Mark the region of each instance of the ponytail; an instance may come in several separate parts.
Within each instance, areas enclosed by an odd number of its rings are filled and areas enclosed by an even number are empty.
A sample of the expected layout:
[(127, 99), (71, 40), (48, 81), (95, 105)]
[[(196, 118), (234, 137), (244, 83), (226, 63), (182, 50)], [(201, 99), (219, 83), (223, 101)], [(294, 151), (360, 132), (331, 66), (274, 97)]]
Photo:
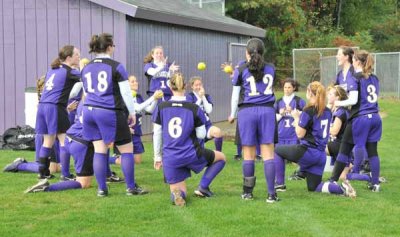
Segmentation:
[(368, 52), (364, 50), (360, 50), (355, 53), (355, 59), (359, 61), (361, 63), (362, 69), (362, 73), (364, 78), (368, 78), (372, 73), (374, 64), (374, 60), (371, 54)]
[(176, 91), (180, 92), (185, 90), (185, 80), (183, 74), (179, 72), (178, 72), (174, 74), (173, 74), (170, 80), (170, 87), (172, 91)]
[(45, 77), (44, 75), (42, 76), (38, 79), (36, 81), (36, 86), (38, 98), (38, 100), (40, 100), (42, 92), (43, 92), (45, 81)]
[(56, 59), (55, 58), (51, 64), (51, 68), (54, 69), (59, 68), (64, 61), (65, 61), (67, 57), (72, 57), (74, 52), (75, 47), (72, 45), (64, 45), (59, 51), (58, 56)]
[(310, 107), (315, 107), (315, 108), (317, 111), (317, 117), (320, 117), (323, 113), (326, 107), (326, 91), (324, 87), (320, 82), (316, 81), (315, 81), (311, 83), (310, 83), (307, 89), (315, 98), (315, 103), (313, 104), (309, 104), (305, 107), (307, 108)]
[(104, 53), (106, 52), (108, 47), (110, 46), (114, 46), (113, 41), (113, 37), (111, 34), (107, 33), (103, 33), (99, 35), (93, 35), (89, 43), (89, 49), (90, 47), (89, 53)]
[(250, 58), (249, 62), (247, 63), (249, 71), (254, 77), (256, 82), (257, 82), (261, 81), (264, 75), (264, 71), (263, 71), (265, 64), (263, 57), (264, 51), (264, 44), (261, 40), (257, 38), (253, 38), (248, 41), (246, 48), (247, 53), (249, 54)]

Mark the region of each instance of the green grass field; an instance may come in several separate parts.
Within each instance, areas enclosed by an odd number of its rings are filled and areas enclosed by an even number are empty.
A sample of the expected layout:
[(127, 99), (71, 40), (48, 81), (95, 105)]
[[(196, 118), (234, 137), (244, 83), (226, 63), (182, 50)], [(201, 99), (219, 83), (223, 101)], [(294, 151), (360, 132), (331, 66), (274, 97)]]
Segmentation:
[[(366, 189), (366, 182), (352, 182), (357, 191), (358, 197), (354, 200), (344, 197), (306, 191), (305, 181), (287, 181), (288, 192), (278, 194), (282, 201), (274, 204), (266, 204), (266, 186), (261, 162), (256, 163), (256, 174), (258, 178), (253, 201), (244, 201), (240, 199), (242, 186), (241, 163), (232, 159), (236, 147), (229, 141), (224, 143), (223, 151), (227, 156), (227, 165), (211, 187), (216, 194), (215, 198), (205, 199), (196, 198), (192, 194), (200, 179), (201, 175), (195, 175), (187, 180), (189, 193), (187, 208), (180, 208), (170, 205), (168, 186), (163, 183), (163, 174), (152, 169), (152, 148), (150, 143), (145, 144), (147, 152), (144, 156), (144, 162), (136, 167), (136, 175), (138, 183), (150, 191), (149, 196), (125, 196), (125, 184), (111, 184), (109, 198), (97, 198), (95, 181), (91, 189), (48, 193), (23, 194), (23, 190), (37, 182), (36, 174), (22, 173), (0, 173), (0, 236), (302, 236), (400, 236), (400, 198), (399, 189), (400, 185), (399, 158), (400, 150), (398, 141), (400, 130), (398, 122), (400, 115), (400, 102), (388, 99), (380, 101), (381, 109), (386, 116), (383, 121), (384, 131), (382, 140), (379, 144), (379, 152), (381, 160), (381, 175), (386, 177), (388, 182), (381, 185), (383, 192), (373, 193)], [(0, 151), (0, 168), (18, 157), (24, 157), (32, 161), (34, 157), (34, 152)], [(288, 165), (287, 174), (292, 173), (296, 166)], [(113, 166), (114, 170), (121, 174), (119, 167)]]

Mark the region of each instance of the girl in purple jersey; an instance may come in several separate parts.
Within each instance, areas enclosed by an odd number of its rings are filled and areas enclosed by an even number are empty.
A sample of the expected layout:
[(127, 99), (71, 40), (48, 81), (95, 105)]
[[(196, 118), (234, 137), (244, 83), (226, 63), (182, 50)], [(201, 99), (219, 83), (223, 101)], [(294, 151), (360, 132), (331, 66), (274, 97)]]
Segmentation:
[(307, 88), (307, 97), (308, 103), (301, 114), (298, 110), (293, 110), (291, 113), (294, 119), (293, 125), (295, 126), (296, 134), (300, 140), (300, 144), (276, 146), (275, 155), (299, 164), (300, 167), (305, 173), (308, 191), (325, 192), (336, 194), (344, 194), (351, 197), (355, 197), (355, 191), (347, 181), (342, 182), (342, 187), (335, 183), (327, 182), (321, 182), (326, 160), (326, 156), (325, 149), (328, 142), (330, 127), (330, 123), (332, 115), (325, 103), (326, 99), (326, 94), (325, 89), (320, 82), (312, 82)]
[(77, 175), (76, 180), (65, 180), (65, 181), (52, 184), (49, 183), (47, 179), (41, 180), (40, 182), (26, 190), (25, 193), (33, 193), (45, 191), (46, 192), (61, 191), (65, 190), (74, 189), (89, 188), (90, 186), (93, 174), (93, 158), (94, 150), (92, 142), (87, 141), (82, 138), (82, 108), (83, 106), (81, 102), (78, 107), (76, 117), (73, 125), (68, 129), (66, 133), (65, 146), (69, 153), (74, 157), (74, 161), (75, 169)]
[[(295, 132), (295, 127), (291, 124), (293, 124), (293, 118), (291, 114), (291, 110), (297, 110), (302, 111), (305, 105), (305, 101), (299, 97), (294, 94), (298, 91), (298, 86), (297, 82), (290, 78), (287, 78), (284, 82), (283, 86), (284, 92), (284, 96), (275, 102), (274, 108), (275, 107), (278, 124), (278, 142), (275, 146), (283, 145), (298, 144), (298, 139)], [(285, 178), (285, 164), (284, 160), (278, 157), (275, 157), (276, 172), (275, 189), (277, 191), (286, 191)]]
[(336, 57), (338, 64), (338, 66), (342, 68), (341, 69), (338, 73), (336, 77), (335, 85), (339, 85), (340, 86), (348, 92), (349, 92), (356, 89), (354, 87), (353, 89), (354, 83), (354, 77), (353, 79), (354, 68), (352, 64), (353, 62), (352, 58), (354, 54), (354, 52), (352, 48), (351, 47), (341, 46), (338, 50)]
[(83, 86), (86, 96), (83, 111), (83, 129), (82, 133), (85, 140), (93, 142), (95, 152), (93, 160), (94, 173), (98, 184), (98, 189), (97, 196), (104, 197), (108, 195), (108, 188), (106, 184), (108, 161), (108, 146), (114, 143), (118, 148), (121, 153), (121, 165), (127, 187), (126, 192), (127, 195), (140, 195), (148, 193), (135, 183), (134, 172), (134, 168), (133, 147), (127, 119), (124, 110), (125, 106), (129, 112), (129, 118), (131, 125), (135, 125), (136, 117), (134, 106), (134, 102), (131, 93), (128, 80), (128, 76), (124, 66), (111, 58), (115, 48), (112, 35), (107, 33), (92, 36), (90, 43), (90, 53), (95, 53), (95, 58), (83, 68), (82, 73)]
[(186, 203), (186, 196), (187, 190), (185, 180), (191, 176), (191, 171), (198, 173), (207, 167), (204, 173), (197, 190), (195, 190), (195, 195), (201, 197), (211, 197), (214, 195), (209, 188), (210, 184), (225, 165), (225, 155), (218, 151), (214, 151), (200, 147), (198, 139), (204, 139), (206, 135), (205, 122), (205, 116), (200, 107), (190, 102), (186, 101), (184, 76), (180, 73), (176, 73), (172, 77), (170, 82), (173, 95), (170, 101), (159, 104), (153, 116), (154, 128), (154, 154), (155, 152), (154, 166), (157, 171), (163, 166), (164, 176), (166, 183), (170, 185), (171, 198), (174, 204), (178, 206), (184, 206)]
[[(373, 63), (373, 56), (366, 51), (362, 50), (356, 52), (353, 58), (353, 63), (355, 70), (355, 76), (357, 88), (357, 98), (355, 101), (350, 98), (347, 100), (335, 102), (335, 106), (351, 106), (350, 117), (349, 121), (345, 129), (338, 156), (332, 174), (331, 181), (337, 181), (341, 173), (350, 159), (351, 150), (356, 146), (361, 147), (365, 146), (366, 148), (371, 169), (371, 181), (368, 188), (375, 192), (380, 192), (379, 178), (380, 168), (380, 162), (377, 150), (377, 144), (381, 137), (382, 131), (382, 123), (379, 113), (378, 101), (379, 91), (379, 81), (377, 77), (372, 74)], [(353, 172), (357, 174), (359, 170), (354, 170), (354, 167), (360, 167), (356, 158), (354, 162)]]
[(176, 63), (174, 62), (171, 64), (167, 62), (168, 57), (164, 57), (164, 51), (162, 46), (155, 46), (148, 54), (144, 59), (145, 66), (144, 67), (145, 75), (148, 79), (149, 84), (147, 94), (149, 97), (153, 95), (155, 91), (160, 89), (164, 92), (163, 101), (168, 101), (172, 94), (171, 90), (169, 86), (169, 79), (172, 73), (178, 70), (179, 66), (174, 64)]
[[(275, 102), (275, 98), (273, 90), (272, 91), (275, 75), (275, 70), (273, 65), (267, 64), (263, 61), (264, 46), (263, 42), (259, 39), (254, 38), (249, 40), (246, 47), (246, 63), (235, 69), (232, 79), (233, 89), (231, 103), (232, 107), (230, 116), (228, 117), (229, 122), (233, 122), (237, 114), (239, 131), (242, 145), (244, 158), (243, 165), (243, 190), (242, 199), (249, 200), (253, 199), (253, 190), (256, 181), (255, 172), (256, 145), (260, 143), (261, 155), (264, 161), (264, 172), (267, 184), (268, 196), (266, 200), (269, 204), (279, 200), (274, 189), (275, 177), (274, 144), (277, 140), (276, 121), (275, 111), (273, 106)], [(243, 89), (243, 97), (239, 102), (239, 96)]]
[(208, 94), (206, 94), (203, 86), (201, 77), (196, 76), (191, 78), (189, 83), (191, 87), (192, 91), (186, 95), (188, 101), (197, 104), (204, 111), (206, 119), (206, 124), (205, 124), (207, 132), (205, 142), (214, 138), (215, 148), (218, 151), (222, 151), (223, 137), (221, 129), (215, 126), (213, 126), (209, 116), (213, 109), (213, 104), (211, 96)]
[(66, 177), (70, 176), (69, 169), (69, 155), (64, 147), (65, 133), (70, 125), (66, 108), (68, 99), (71, 91), (74, 84), (80, 81), (80, 74), (78, 70), (73, 69), (73, 67), (79, 67), (80, 53), (78, 49), (71, 45), (67, 45), (60, 49), (58, 57), (51, 65), (51, 69), (47, 72), (46, 76), (44, 89), (39, 103), (35, 128), (37, 134), (43, 134), (43, 145), (39, 152), (39, 178), (44, 179), (50, 177), (49, 164), (50, 162), (49, 157), (54, 143), (57, 137), (60, 142), (60, 159), (62, 170), (62, 175)]
[[(142, 133), (141, 123), (142, 117), (146, 112), (151, 114), (154, 110), (158, 102), (158, 100), (162, 98), (163, 94), (162, 90), (157, 90), (152, 96), (145, 101), (143, 100), (142, 95), (138, 94), (139, 84), (137, 79), (134, 75), (130, 75), (128, 79), (129, 81), (130, 87), (134, 101), (134, 105), (136, 114), (136, 122), (134, 126), (130, 128), (134, 150), (134, 156), (135, 164), (140, 164), (142, 161), (142, 156), (140, 155), (144, 153), (144, 147), (141, 139)], [(110, 163), (119, 165), (121, 161), (119, 155), (110, 158)]]

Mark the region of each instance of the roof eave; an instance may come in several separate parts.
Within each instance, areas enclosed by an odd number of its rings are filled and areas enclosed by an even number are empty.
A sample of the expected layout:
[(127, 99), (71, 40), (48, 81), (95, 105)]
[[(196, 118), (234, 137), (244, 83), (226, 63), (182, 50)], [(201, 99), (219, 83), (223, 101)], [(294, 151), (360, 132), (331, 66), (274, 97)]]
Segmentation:
[(181, 25), (210, 30), (219, 31), (230, 33), (241, 34), (241, 35), (258, 37), (263, 38), (265, 37), (266, 31), (260, 28), (255, 27), (252, 29), (239, 26), (225, 24), (217, 22), (212, 22), (204, 20), (178, 15), (173, 15), (166, 13), (155, 11), (148, 9), (138, 8), (136, 12), (135, 18), (144, 19), (154, 21), (158, 21), (172, 24)]

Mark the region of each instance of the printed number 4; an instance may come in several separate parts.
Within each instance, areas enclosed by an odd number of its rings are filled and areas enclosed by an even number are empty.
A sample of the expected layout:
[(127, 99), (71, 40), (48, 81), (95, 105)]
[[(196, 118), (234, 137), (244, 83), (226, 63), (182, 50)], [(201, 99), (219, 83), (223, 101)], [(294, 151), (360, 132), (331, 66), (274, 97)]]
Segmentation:
[(54, 85), (53, 81), (55, 77), (55, 73), (51, 75), (47, 81), (45, 85), (47, 91), (48, 90), (52, 90)]
[[(273, 77), (269, 74), (265, 74), (263, 78), (263, 83), (266, 84), (266, 88), (263, 93), (266, 95), (272, 94)], [(247, 95), (252, 96), (256, 96), (260, 94), (261, 93), (257, 92), (257, 86), (256, 88), (255, 78), (252, 76), (246, 79), (250, 84), (250, 88), (251, 92)]]

